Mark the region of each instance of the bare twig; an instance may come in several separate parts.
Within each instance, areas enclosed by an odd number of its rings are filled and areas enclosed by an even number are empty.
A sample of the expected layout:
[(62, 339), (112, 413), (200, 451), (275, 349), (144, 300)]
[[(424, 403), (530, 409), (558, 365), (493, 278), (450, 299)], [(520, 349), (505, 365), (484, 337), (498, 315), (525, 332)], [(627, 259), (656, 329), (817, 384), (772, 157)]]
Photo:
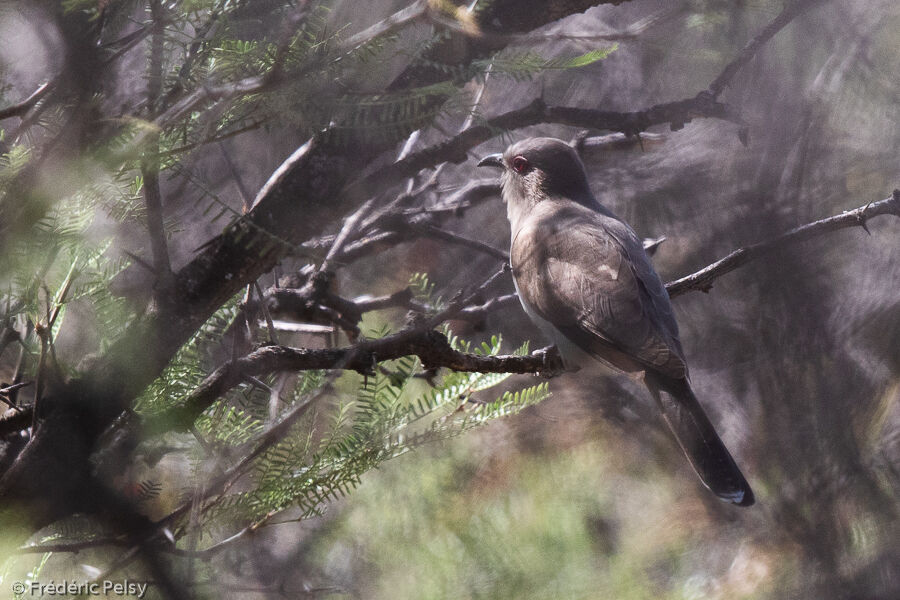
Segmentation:
[(729, 63), (709, 86), (708, 91), (713, 98), (717, 98), (730, 83), (736, 73), (751, 60), (762, 47), (797, 16), (816, 2), (812, 0), (789, 0), (779, 15), (772, 21), (756, 36), (750, 41), (734, 60)]
[(366, 297), (356, 298), (353, 301), (360, 313), (363, 313), (390, 308), (405, 308), (414, 310), (418, 312), (425, 312), (428, 308), (414, 300), (412, 291), (408, 288), (405, 288), (388, 296), (374, 297), (376, 298)]
[(446, 241), (453, 244), (473, 249), (505, 261), (510, 259), (508, 253), (500, 250), (490, 245), (480, 241), (464, 237), (460, 235), (428, 224), (413, 226), (413, 228), (420, 236), (432, 239), (436, 239)]
[(395, 13), (364, 30), (350, 37), (347, 41), (347, 47), (355, 49), (371, 41), (394, 33), (403, 27), (424, 18), (428, 11), (428, 2), (424, 0), (416, 0), (413, 4)]
[(263, 292), (258, 283), (254, 281), (253, 286), (257, 294), (261, 301), (260, 303), (260, 307), (263, 313), (265, 321), (267, 325), (269, 340), (273, 343), (278, 344), (278, 339), (277, 334), (270, 311), (269, 311), (265, 301)]
[(30, 380), (29, 382), (21, 382), (13, 384), (0, 388), (0, 396), (4, 396), (9, 394), (11, 392), (33, 384)]
[(892, 197), (876, 202), (827, 218), (803, 225), (773, 239), (737, 249), (721, 259), (694, 273), (665, 284), (671, 298), (690, 291), (709, 291), (714, 280), (752, 260), (758, 259), (783, 248), (839, 229), (858, 226), (868, 231), (867, 220), (878, 215), (890, 214), (900, 217), (900, 190), (895, 190)]
[(234, 534), (206, 548), (199, 550), (183, 550), (176, 548), (169, 549), (169, 552), (175, 555), (198, 558), (208, 560), (231, 545), (249, 535), (251, 535), (261, 528), (269, 524), (269, 521), (278, 513), (275, 511), (271, 511), (258, 520), (243, 528)]
[(221, 142), (225, 140), (259, 128), (267, 122), (266, 118), (253, 122), (243, 127), (238, 128), (219, 135), (212, 135), (204, 139), (166, 150), (160, 152), (159, 156), (162, 158), (172, 156), (192, 150), (210, 143)]
[(473, 306), (469, 306), (461, 310), (456, 317), (468, 321), (479, 321), (484, 318), (493, 311), (511, 306), (519, 306), (520, 302), (517, 294), (513, 293), (489, 299), (489, 300), (482, 304)]
[(22, 116), (30, 110), (50, 89), (50, 82), (44, 82), (33, 92), (25, 99), (18, 103), (0, 110), (0, 121), (12, 117)]
[[(498, 196), (500, 192), (499, 183), (495, 180), (478, 180), (469, 183), (437, 205), (400, 211), (381, 211), (363, 225), (356, 238), (348, 241), (334, 259), (343, 264), (348, 264), (362, 257), (371, 255), (401, 243), (411, 241), (426, 233), (422, 226), (428, 225), (438, 227), (448, 218), (462, 216), (464, 211), (489, 199)], [(309, 250), (326, 248), (333, 244), (334, 236), (323, 236), (304, 242), (303, 247)], [(500, 251), (492, 250), (492, 254)]]
[(253, 202), (253, 196), (247, 188), (236, 166), (224, 144), (220, 143), (218, 145), (221, 154), (240, 194), (242, 202), (242, 213), (244, 214), (250, 210)]
[(352, 214), (344, 220), (344, 224), (331, 246), (318, 271), (321, 273), (332, 271), (332, 264), (336, 261), (336, 257), (340, 255), (346, 242), (357, 232), (358, 223), (368, 214), (375, 202), (375, 197), (364, 203), (364, 204)]

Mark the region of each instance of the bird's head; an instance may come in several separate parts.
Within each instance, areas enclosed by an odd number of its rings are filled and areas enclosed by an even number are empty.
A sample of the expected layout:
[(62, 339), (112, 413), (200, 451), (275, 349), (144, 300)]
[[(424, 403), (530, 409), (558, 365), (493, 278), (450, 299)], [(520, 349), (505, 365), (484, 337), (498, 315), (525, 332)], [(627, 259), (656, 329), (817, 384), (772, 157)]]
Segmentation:
[(504, 153), (489, 155), (479, 161), (478, 166), (489, 166), (503, 169), (501, 180), (504, 200), (508, 205), (510, 213), (528, 210), (537, 203), (548, 198), (565, 198), (584, 205), (597, 206), (589, 187), (583, 164), (575, 150), (564, 141), (554, 138), (530, 138), (511, 144)]

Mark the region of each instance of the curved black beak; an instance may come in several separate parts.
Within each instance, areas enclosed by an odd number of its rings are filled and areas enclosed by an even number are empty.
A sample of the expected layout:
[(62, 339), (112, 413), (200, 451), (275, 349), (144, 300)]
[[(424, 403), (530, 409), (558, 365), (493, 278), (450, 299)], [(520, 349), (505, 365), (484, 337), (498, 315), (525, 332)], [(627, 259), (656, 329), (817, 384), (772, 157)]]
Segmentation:
[(477, 167), (483, 167), (487, 166), (492, 167), (503, 168), (504, 166), (502, 159), (502, 154), (498, 153), (494, 154), (491, 154), (484, 157), (477, 163)]

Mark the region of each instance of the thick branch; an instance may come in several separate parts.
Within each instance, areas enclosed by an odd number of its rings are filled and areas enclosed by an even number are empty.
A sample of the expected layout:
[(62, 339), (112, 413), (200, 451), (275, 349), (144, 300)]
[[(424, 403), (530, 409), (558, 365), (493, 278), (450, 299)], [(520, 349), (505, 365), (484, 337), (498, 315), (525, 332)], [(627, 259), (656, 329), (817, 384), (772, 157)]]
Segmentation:
[(665, 284), (671, 298), (695, 290), (706, 292), (712, 287), (712, 282), (719, 277), (734, 270), (752, 260), (759, 259), (783, 248), (839, 229), (858, 226), (864, 228), (868, 233), (867, 220), (878, 215), (890, 214), (900, 217), (900, 190), (895, 190), (891, 198), (872, 203), (834, 216), (803, 225), (773, 239), (737, 249), (723, 258), (692, 274)]
[(618, 112), (563, 106), (548, 106), (539, 98), (524, 107), (504, 113), (472, 127), (445, 141), (414, 153), (351, 184), (349, 194), (360, 193), (364, 190), (370, 195), (380, 193), (399, 181), (412, 176), (422, 170), (444, 162), (461, 163), (467, 159), (469, 150), (495, 137), (499, 131), (508, 131), (544, 123), (554, 123), (581, 128), (616, 131), (629, 135), (635, 135), (655, 125), (668, 124), (674, 132), (695, 118), (715, 118), (741, 122), (736, 114), (726, 105), (718, 102), (707, 92), (702, 92), (693, 98), (658, 104), (639, 111)]
[(340, 368), (370, 375), (376, 363), (411, 355), (418, 356), (426, 369), (445, 367), (456, 371), (531, 374), (550, 376), (557, 374), (564, 369), (558, 354), (540, 350), (528, 356), (508, 355), (485, 356), (460, 352), (452, 348), (444, 335), (436, 331), (415, 329), (376, 340), (366, 340), (352, 346), (333, 349), (310, 349), (279, 346), (265, 346), (244, 357), (221, 366), (204, 380), (181, 406), (167, 414), (165, 418), (148, 424), (148, 431), (150, 435), (175, 428), (183, 430), (190, 426), (198, 416), (224, 394), (249, 378), (281, 371), (295, 371)]

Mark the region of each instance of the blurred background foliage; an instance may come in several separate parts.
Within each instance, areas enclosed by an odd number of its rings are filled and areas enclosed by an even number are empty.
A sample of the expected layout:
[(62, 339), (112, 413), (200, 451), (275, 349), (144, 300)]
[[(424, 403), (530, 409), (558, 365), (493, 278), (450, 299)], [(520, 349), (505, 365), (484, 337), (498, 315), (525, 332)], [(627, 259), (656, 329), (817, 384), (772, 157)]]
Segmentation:
[[(215, 583), (197, 588), (210, 597), (438, 598), (885, 599), (900, 597), (900, 222), (882, 216), (861, 229), (843, 230), (778, 252), (718, 280), (709, 294), (690, 293), (674, 301), (696, 392), (757, 492), (758, 504), (747, 511), (720, 504), (700, 487), (676, 446), (665, 434), (644, 391), (628, 379), (572, 373), (550, 381), (550, 399), (465, 436), (418, 448), (367, 472), (347, 498), (297, 507), (196, 568)], [(179, 17), (166, 30), (172, 58), (197, 53), (196, 68), (186, 74), (167, 63), (164, 90), (190, 89), (210, 77), (252, 77), (282, 61), (284, 71), (304, 73), (276, 93), (252, 95), (180, 118), (160, 132), (165, 215), (173, 266), (183, 265), (246, 204), (288, 154), (331, 120), (363, 127), (369, 136), (398, 145), (419, 126), (419, 148), (444, 139), (468, 119), (476, 96), (475, 123), (542, 97), (547, 104), (626, 111), (697, 95), (783, 7), (777, 0), (640, 0), (590, 9), (517, 39), (499, 57), (448, 70), (450, 85), (414, 81), (397, 99), (384, 90), (405, 66), (441, 40), (432, 24), (418, 23), (345, 53), (341, 44), (408, 2), (390, 1), (316, 3), (295, 43), (280, 55), (276, 39), (287, 10), (282, 2), (171, 2)], [(585, 147), (583, 155), (596, 197), (646, 237), (666, 236), (653, 261), (665, 281), (691, 272), (742, 246), (770, 238), (798, 225), (887, 197), (900, 183), (900, 6), (893, 0), (813, 2), (736, 75), (722, 99), (738, 111), (750, 135), (744, 146), (735, 123), (701, 119), (624, 149)], [(3, 256), (2, 281), (29, 301), (23, 309), (40, 316), (46, 293), (35, 287), (30, 274), (43, 268), (56, 296), (74, 268), (81, 276), (56, 347), (71, 369), (121, 330), (151, 293), (152, 279), (122, 253), (148, 255), (139, 174), (106, 166), (158, 114), (142, 110), (149, 47), (144, 39), (115, 63), (115, 74), (94, 90), (103, 119), (83, 135), (79, 165), (47, 185), (77, 188), (36, 219), (37, 227), (12, 231)], [(104, 1), (68, 0), (60, 20), (51, 1), (0, 5), (0, 108), (27, 95), (62, 65), (57, 50), (71, 28), (98, 18)], [(425, 271), (445, 298), (496, 270), (497, 258), (431, 239), (417, 239), (341, 269), (337, 285), (345, 295), (390, 293)], [(452, 331), (479, 344), (500, 332), (506, 348), (546, 343), (516, 305), (491, 313), (482, 323), (453, 322)], [(504, 249), (510, 243), (504, 207), (497, 198), (470, 208), (450, 225), (454, 232)], [(39, 115), (44, 132), (17, 140), (5, 129), (1, 182), (15, 179), (27, 163), (29, 148), (61, 128), (64, 115), (51, 107)], [(471, 160), (443, 167), (427, 202), (438, 203), (478, 175)], [(183, 390), (154, 386), (144, 397), (166, 402), (189, 390), (214, 366), (195, 355), (175, 381)], [(42, 568), (41, 580), (111, 560), (107, 550), (94, 550), (74, 556), (53, 555)], [(547, 124), (499, 134), (472, 152), (475, 158), (528, 135), (578, 136), (573, 128)], [(114, 27), (125, 34), (147, 19), (144, 2), (124, 3)], [(209, 43), (190, 49), (212, 8), (229, 14), (228, 26), (209, 30)], [(366, 319), (365, 332), (401, 327), (404, 315), (397, 310)], [(184, 482), (186, 466), (168, 458), (154, 477)], [(503, 390), (536, 385), (530, 377), (518, 376), (496, 384)], [(344, 399), (358, 393), (359, 380), (335, 382)], [(113, 141), (91, 146), (101, 127), (114, 127)], [(285, 273), (307, 261), (297, 255), (281, 264)], [(307, 421), (330, 418), (337, 401)], [(346, 215), (334, 214), (333, 233)], [(16, 568), (38, 562), (26, 555)], [(497, 294), (513, 291), (507, 280)]]

